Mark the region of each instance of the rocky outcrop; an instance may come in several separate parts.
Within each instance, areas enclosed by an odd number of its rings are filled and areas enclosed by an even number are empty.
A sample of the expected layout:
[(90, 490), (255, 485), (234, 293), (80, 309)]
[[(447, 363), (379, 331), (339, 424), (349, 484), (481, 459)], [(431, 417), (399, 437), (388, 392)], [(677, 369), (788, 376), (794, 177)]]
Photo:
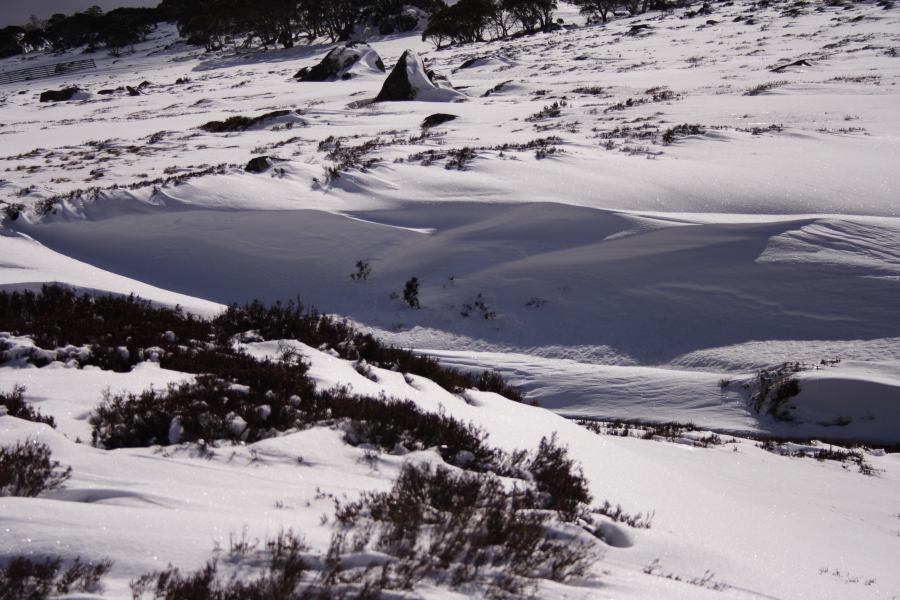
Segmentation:
[(366, 72), (379, 73), (385, 73), (385, 66), (377, 52), (365, 43), (355, 43), (333, 48), (319, 63), (312, 67), (306, 67), (300, 70), (294, 77), (301, 82), (318, 82), (344, 80), (357, 76)]
[(446, 102), (463, 99), (465, 95), (453, 89), (445, 80), (441, 81), (430, 71), (426, 69), (422, 60), (415, 52), (407, 50), (402, 55), (389, 75), (375, 101), (379, 102), (392, 101), (423, 101)]
[(267, 156), (257, 156), (250, 160), (245, 167), (245, 172), (256, 173), (262, 173), (268, 170), (273, 165), (273, 161)]
[(420, 128), (427, 129), (458, 119), (456, 115), (441, 113), (436, 113), (431, 115), (430, 115), (423, 120)]
[(41, 93), (39, 98), (40, 102), (53, 102), (68, 101), (74, 99), (79, 99), (78, 96), (81, 91), (79, 87), (74, 86), (70, 87), (67, 87), (60, 90), (49, 90)]

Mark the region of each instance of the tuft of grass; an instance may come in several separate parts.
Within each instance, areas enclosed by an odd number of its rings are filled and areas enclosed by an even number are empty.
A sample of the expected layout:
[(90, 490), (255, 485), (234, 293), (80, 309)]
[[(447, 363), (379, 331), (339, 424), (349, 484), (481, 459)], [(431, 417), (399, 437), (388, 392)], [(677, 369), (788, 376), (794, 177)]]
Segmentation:
[(789, 82), (785, 80), (780, 80), (776, 81), (771, 81), (757, 85), (745, 91), (743, 95), (748, 96), (756, 96), (788, 84)]

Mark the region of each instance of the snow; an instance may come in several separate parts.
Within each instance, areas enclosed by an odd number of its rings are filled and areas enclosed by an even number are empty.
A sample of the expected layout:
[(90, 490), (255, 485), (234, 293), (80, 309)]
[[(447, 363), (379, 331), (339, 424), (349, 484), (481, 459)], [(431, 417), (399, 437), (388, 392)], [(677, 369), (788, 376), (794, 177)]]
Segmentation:
[[(545, 410), (513, 403), (491, 393), (468, 391), (469, 403), (417, 377), (410, 386), (401, 374), (375, 368), (378, 384), (358, 374), (351, 363), (293, 342), (308, 363), (319, 387), (350, 383), (355, 391), (410, 399), (428, 410), (438, 410), (486, 428), (491, 443), (506, 449), (533, 447), (541, 437), (556, 430), (583, 466), (596, 498), (619, 502), (630, 511), (654, 511), (651, 530), (610, 530), (610, 544), (585, 585), (558, 589), (560, 597), (703, 598), (704, 589), (644, 574), (643, 569), (658, 558), (664, 571), (695, 579), (708, 570), (729, 587), (719, 597), (839, 598), (844, 596), (889, 598), (899, 583), (894, 565), (897, 526), (894, 501), (900, 469), (895, 455), (866, 457), (881, 473), (868, 478), (827, 461), (786, 457), (764, 451), (747, 440), (708, 449), (630, 438), (599, 436)], [(326, 547), (330, 529), (319, 517), (332, 511), (331, 499), (317, 494), (317, 490), (352, 498), (359, 489), (386, 489), (403, 460), (436, 459), (429, 451), (400, 456), (380, 455), (374, 468), (361, 459), (365, 451), (344, 444), (340, 432), (319, 427), (244, 446), (212, 448), (211, 455), (191, 446), (105, 451), (72, 442), (81, 425), (64, 419), (57, 430), (0, 416), (0, 443), (29, 438), (49, 443), (56, 457), (73, 467), (73, 478), (64, 489), (40, 499), (1, 498), (3, 536), (0, 552), (55, 553), (117, 560), (104, 596), (128, 597), (127, 580), (171, 562), (185, 568), (197, 568), (214, 553), (215, 544), (227, 549), (229, 536), (263, 539), (288, 526), (300, 531), (314, 548)], [(267, 342), (247, 346), (258, 357), (274, 353), (278, 344)], [(31, 384), (54, 377), (58, 370), (32, 369)], [(831, 569), (861, 579), (854, 584), (830, 574)], [(109, 377), (105, 372), (85, 371), (84, 378)], [(137, 379), (144, 367), (122, 376)], [(48, 403), (35, 403), (45, 412), (53, 407)]]
[[(900, 190), (897, 44), (900, 12), (864, 2), (842, 9), (811, 4), (791, 18), (777, 4), (756, 10), (753, 26), (735, 20), (751, 3), (713, 3), (714, 14), (690, 19), (680, 10), (586, 26), (570, 4), (560, 7), (566, 30), (437, 50), (412, 33), (369, 40), (389, 69), (410, 49), (409, 74), (425, 101), (370, 104), (386, 77), (366, 59), (355, 63), (351, 79), (320, 83), (295, 82), (297, 69), (317, 64), (334, 46), (322, 43), (276, 51), (234, 50), (208, 54), (177, 41), (173, 26), (163, 26), (130, 54), (96, 57), (97, 70), (0, 87), (0, 202), (23, 204), (19, 218), (0, 223), (0, 289), (33, 289), (52, 281), (90, 292), (130, 294), (211, 317), (233, 302), (295, 299), (349, 319), (393, 344), (415, 348), (461, 369), (497, 369), (541, 404), (536, 409), (472, 390), (456, 397), (426, 379), (371, 367), (371, 378), (331, 352), (285, 341), (302, 353), (318, 386), (349, 385), (359, 393), (400, 398), (474, 422), (504, 449), (530, 448), (555, 430), (584, 468), (597, 501), (621, 502), (628, 512), (655, 510), (652, 530), (608, 529), (609, 546), (586, 580), (570, 586), (542, 584), (539, 596), (565, 598), (892, 598), (898, 594), (898, 454), (866, 454), (877, 475), (868, 478), (833, 461), (781, 456), (757, 447), (748, 436), (900, 444)], [(127, 374), (72, 367), (78, 348), (34, 350), (30, 338), (10, 333), (0, 335), (17, 353), (46, 350), (56, 361), (41, 369), (24, 368), (21, 356), (0, 367), (0, 392), (22, 383), (29, 403), (57, 420), (58, 430), (0, 415), (0, 445), (30, 438), (46, 441), (74, 474), (64, 489), (39, 499), (0, 498), (0, 556), (25, 553), (116, 559), (103, 597), (129, 598), (128, 580), (171, 562), (184, 569), (198, 568), (234, 535), (260, 539), (292, 526), (318, 551), (327, 547), (333, 502), (317, 490), (354, 499), (361, 491), (388, 489), (404, 460), (438, 460), (436, 453), (380, 454), (374, 467), (335, 430), (319, 427), (252, 444), (214, 448), (212, 457), (179, 441), (180, 424), (171, 423), (170, 447), (106, 452), (90, 447), (90, 413), (106, 392), (138, 392), (190, 379), (148, 360)], [(596, 435), (563, 417), (651, 422), (678, 421), (737, 436), (736, 443), (704, 448), (682, 443)], [(791, 361), (803, 363), (791, 424), (752, 411), (743, 387), (759, 370)], [(300, 111), (242, 132), (207, 133), (202, 123), (279, 110)], [(379, 140), (362, 159), (329, 178), (335, 138), (344, 149)], [(58, 56), (37, 54), (0, 60), (0, 71), (67, 60), (75, 51)], [(39, 92), (71, 85), (90, 92), (74, 101), (39, 104)], [(393, 297), (413, 275), (420, 280), (421, 311)], [(285, 160), (263, 174), (245, 173), (242, 165), (260, 154)], [(98, 95), (97, 90), (151, 81), (140, 96)], [(440, 110), (457, 116), (421, 137), (422, 119)], [(256, 356), (281, 356), (277, 340), (243, 345)], [(663, 132), (682, 124), (699, 124), (703, 130), (662, 143)], [(729, 587), (719, 591), (673, 578), (701, 580), (708, 570)], [(465, 148), (473, 153), (460, 170), (439, 153)], [(451, 76), (455, 93), (429, 82), (425, 69)], [(349, 278), (360, 259), (373, 268), (365, 282)], [(201, 172), (224, 163), (219, 172), (167, 182), (152, 180)], [(66, 195), (49, 215), (35, 209), (54, 195)], [(464, 595), (428, 587), (420, 595), (444, 599)], [(810, 64), (773, 74), (771, 68), (803, 58)], [(464, 309), (480, 297), (494, 318)], [(648, 34), (625, 35), (637, 22), (653, 25)], [(746, 92), (774, 81), (780, 84), (754, 96)]]

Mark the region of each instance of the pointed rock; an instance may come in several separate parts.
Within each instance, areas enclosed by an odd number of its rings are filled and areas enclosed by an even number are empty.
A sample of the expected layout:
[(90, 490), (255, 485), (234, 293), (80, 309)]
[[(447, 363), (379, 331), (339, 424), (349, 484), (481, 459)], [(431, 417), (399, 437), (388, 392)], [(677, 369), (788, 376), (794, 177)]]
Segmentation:
[(421, 101), (448, 102), (465, 98), (462, 93), (455, 90), (446, 83), (437, 79), (434, 74), (426, 69), (421, 58), (414, 52), (406, 49), (389, 75), (375, 101)]

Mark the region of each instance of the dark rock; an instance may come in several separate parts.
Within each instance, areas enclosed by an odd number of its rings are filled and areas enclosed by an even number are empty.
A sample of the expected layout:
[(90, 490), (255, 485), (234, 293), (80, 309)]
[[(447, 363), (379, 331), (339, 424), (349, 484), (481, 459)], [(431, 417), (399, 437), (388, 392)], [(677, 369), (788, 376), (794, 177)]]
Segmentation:
[(458, 68), (459, 70), (466, 69), (473, 67), (476, 63), (485, 57), (475, 57), (467, 60), (462, 63)]
[(137, 89), (133, 87), (129, 86), (125, 86), (126, 90), (130, 96), (137, 96), (141, 95), (140, 91)]
[(635, 36), (643, 32), (651, 30), (653, 28), (647, 24), (637, 24), (632, 26), (625, 34), (631, 36)]
[(427, 70), (419, 56), (410, 50), (406, 50), (402, 55), (384, 83), (381, 90), (375, 100), (376, 102), (391, 101), (410, 101), (414, 100), (433, 101), (451, 101), (464, 97), (463, 94), (449, 87), (449, 83), (438, 85), (438, 80), (446, 82), (446, 79), (435, 75), (433, 71)]
[(200, 129), (212, 133), (217, 133), (241, 131), (263, 124), (267, 121), (290, 115), (293, 112), (289, 110), (279, 110), (253, 117), (235, 116), (230, 117), (224, 121), (210, 121), (200, 126)]
[(378, 102), (385, 101), (407, 101), (414, 100), (416, 94), (408, 76), (407, 59), (411, 52), (407, 50), (403, 53), (383, 85), (381, 90), (375, 100)]
[(769, 71), (775, 73), (779, 73), (787, 69), (793, 67), (811, 67), (811, 65), (808, 61), (804, 59), (800, 59), (783, 65), (777, 66)]
[(51, 102), (68, 101), (81, 89), (77, 87), (73, 86), (57, 90), (49, 90), (41, 93), (39, 98), (40, 102)]
[(262, 173), (268, 170), (273, 164), (272, 160), (267, 156), (259, 156), (251, 159), (245, 167), (245, 172), (256, 173)]
[(315, 82), (334, 81), (340, 79), (345, 80), (353, 77), (352, 68), (358, 64), (363, 65), (373, 72), (385, 72), (385, 67), (383, 62), (376, 52), (366, 44), (356, 43), (333, 48), (320, 62), (312, 67), (306, 67), (297, 72), (294, 77), (302, 82)]
[(437, 126), (456, 119), (456, 115), (441, 113), (437, 113), (430, 115), (424, 119), (421, 125), (422, 129), (426, 129)]

